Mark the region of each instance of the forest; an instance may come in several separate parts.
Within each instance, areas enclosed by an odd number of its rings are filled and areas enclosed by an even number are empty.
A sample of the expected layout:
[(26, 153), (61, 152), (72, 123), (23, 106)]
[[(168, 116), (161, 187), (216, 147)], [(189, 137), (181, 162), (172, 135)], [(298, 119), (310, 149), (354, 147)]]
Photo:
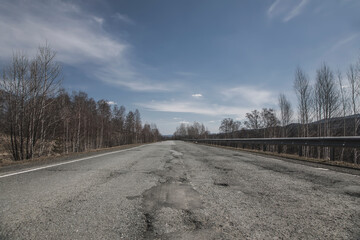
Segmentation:
[(142, 124), (140, 113), (137, 109), (133, 111), (126, 111), (125, 107), (114, 105), (103, 99), (97, 101), (90, 97), (84, 92), (75, 92), (69, 93), (63, 89), (61, 84), (63, 79), (62, 66), (56, 60), (56, 52), (47, 44), (39, 48), (35, 57), (31, 58), (20, 52), (14, 53), (11, 62), (3, 69), (0, 81), (0, 136), (3, 150), (9, 152), (13, 160), (31, 159), (36, 157), (87, 151), (91, 149), (97, 149), (129, 144), (154, 142), (162, 139), (156, 124)]

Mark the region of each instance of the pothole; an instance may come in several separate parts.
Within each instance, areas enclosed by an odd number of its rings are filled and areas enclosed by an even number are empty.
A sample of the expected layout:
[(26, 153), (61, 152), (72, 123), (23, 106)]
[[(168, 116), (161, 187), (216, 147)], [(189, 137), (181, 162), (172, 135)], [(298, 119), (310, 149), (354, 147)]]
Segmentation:
[(180, 152), (174, 150), (170, 150), (171, 153), (175, 158), (179, 158), (183, 156), (184, 155)]
[(214, 185), (225, 187), (228, 187), (230, 185), (228, 183), (224, 182), (214, 182)]
[(127, 171), (114, 171), (110, 172), (110, 173), (107, 177), (108, 180), (114, 178), (119, 177), (119, 176), (127, 173)]
[(224, 171), (232, 171), (233, 169), (232, 168), (228, 168), (219, 166), (214, 166), (215, 169), (218, 169)]
[(234, 157), (243, 157), (245, 155), (239, 154), (233, 154)]
[(199, 193), (195, 190), (187, 183), (171, 182), (166, 182), (156, 186), (144, 192), (143, 196), (144, 200), (144, 209), (148, 212), (158, 209), (162, 207), (170, 207), (178, 209), (188, 209), (201, 208), (202, 204)]
[(348, 186), (344, 188), (344, 192), (348, 195), (355, 197), (360, 197), (360, 186), (352, 185), (350, 186)]
[(195, 216), (192, 215), (192, 210), (202, 208), (202, 202), (199, 193), (191, 187), (193, 186), (186, 183), (187, 179), (179, 177), (185, 182), (173, 182), (174, 178), (149, 189), (143, 193), (143, 210), (145, 218), (146, 227), (145, 238), (157, 238), (174, 232), (193, 231), (202, 227), (202, 223), (196, 220)]
[(203, 227), (203, 223), (201, 221), (197, 220), (193, 213), (194, 212), (188, 211), (190, 210), (185, 210), (184, 212), (186, 217), (184, 219), (185, 224), (189, 226), (193, 226), (194, 231), (195, 230), (202, 229)]
[(127, 196), (125, 197), (129, 200), (134, 200), (139, 198), (142, 196), (137, 195), (135, 196)]
[(146, 230), (147, 233), (153, 233), (154, 229), (153, 224), (153, 218), (150, 213), (145, 213), (144, 216), (145, 216)]

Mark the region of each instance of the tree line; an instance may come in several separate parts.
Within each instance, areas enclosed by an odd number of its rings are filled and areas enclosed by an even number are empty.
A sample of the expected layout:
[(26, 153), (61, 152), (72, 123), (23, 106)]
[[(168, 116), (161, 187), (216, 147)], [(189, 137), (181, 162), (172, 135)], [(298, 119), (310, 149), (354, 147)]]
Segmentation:
[(47, 45), (38, 48), (35, 58), (29, 58), (21, 52), (14, 53), (10, 64), (3, 69), (0, 84), (0, 132), (5, 140), (7, 148), (15, 160), (29, 159), (44, 155), (86, 151), (92, 149), (102, 148), (135, 143), (141, 143), (158, 141), (161, 136), (155, 124), (142, 124), (139, 110), (126, 112), (125, 106), (110, 105), (105, 99), (96, 101), (84, 92), (74, 92), (70, 94), (61, 87), (62, 78), (62, 67), (56, 60), (56, 52)]
[(189, 124), (181, 123), (180, 126), (177, 127), (176, 130), (173, 135), (175, 139), (193, 139), (208, 138), (206, 137), (210, 134), (209, 130), (201, 123), (195, 122), (193, 124)]

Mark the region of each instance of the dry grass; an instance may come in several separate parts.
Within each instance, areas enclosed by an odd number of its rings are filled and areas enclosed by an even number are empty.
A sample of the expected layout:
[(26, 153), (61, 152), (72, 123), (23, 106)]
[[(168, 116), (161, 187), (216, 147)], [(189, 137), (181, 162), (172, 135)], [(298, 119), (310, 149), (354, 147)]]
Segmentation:
[[(108, 148), (94, 149), (84, 152), (74, 153), (53, 155), (54, 156), (44, 156), (36, 158), (17, 161), (15, 161), (11, 159), (11, 155), (5, 152), (1, 152), (0, 155), (0, 168), (3, 167), (7, 166), (25, 164), (37, 162), (54, 161), (59, 160), (65, 157), (80, 157), (86, 155), (90, 153), (105, 152), (126, 149), (142, 145), (145, 145), (143, 144), (127, 144), (129, 145), (124, 145)], [(7, 156), (3, 158), (2, 157), (2, 156)]]

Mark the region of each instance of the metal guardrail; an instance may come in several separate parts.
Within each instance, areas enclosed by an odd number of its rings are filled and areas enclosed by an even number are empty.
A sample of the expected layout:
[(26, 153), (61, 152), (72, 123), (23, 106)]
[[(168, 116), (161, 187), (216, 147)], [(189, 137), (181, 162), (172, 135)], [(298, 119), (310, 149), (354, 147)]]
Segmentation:
[[(330, 147), (330, 159), (334, 161), (334, 148), (338, 147), (343, 148), (360, 148), (360, 136), (347, 136), (345, 137), (312, 137), (290, 138), (244, 138), (222, 139), (188, 139), (185, 141), (189, 141), (201, 143), (205, 143), (213, 145), (219, 145), (235, 147), (240, 147), (245, 148), (245, 145), (252, 145), (252, 149), (255, 145), (263, 145), (263, 150), (266, 151), (266, 145), (270, 145), (285, 146), (283, 145), (292, 146), (307, 146)], [(299, 147), (299, 156), (302, 156), (302, 147)], [(282, 148), (277, 147), (279, 154)]]
[(300, 138), (244, 138), (222, 139), (193, 139), (187, 141), (194, 141), (206, 143), (222, 142), (225, 143), (233, 143), (256, 144), (280, 145), (289, 145), (312, 146), (335, 147), (348, 147), (353, 148), (360, 147), (360, 136), (354, 136), (352, 137), (310, 137), (304, 138), (306, 137)]

